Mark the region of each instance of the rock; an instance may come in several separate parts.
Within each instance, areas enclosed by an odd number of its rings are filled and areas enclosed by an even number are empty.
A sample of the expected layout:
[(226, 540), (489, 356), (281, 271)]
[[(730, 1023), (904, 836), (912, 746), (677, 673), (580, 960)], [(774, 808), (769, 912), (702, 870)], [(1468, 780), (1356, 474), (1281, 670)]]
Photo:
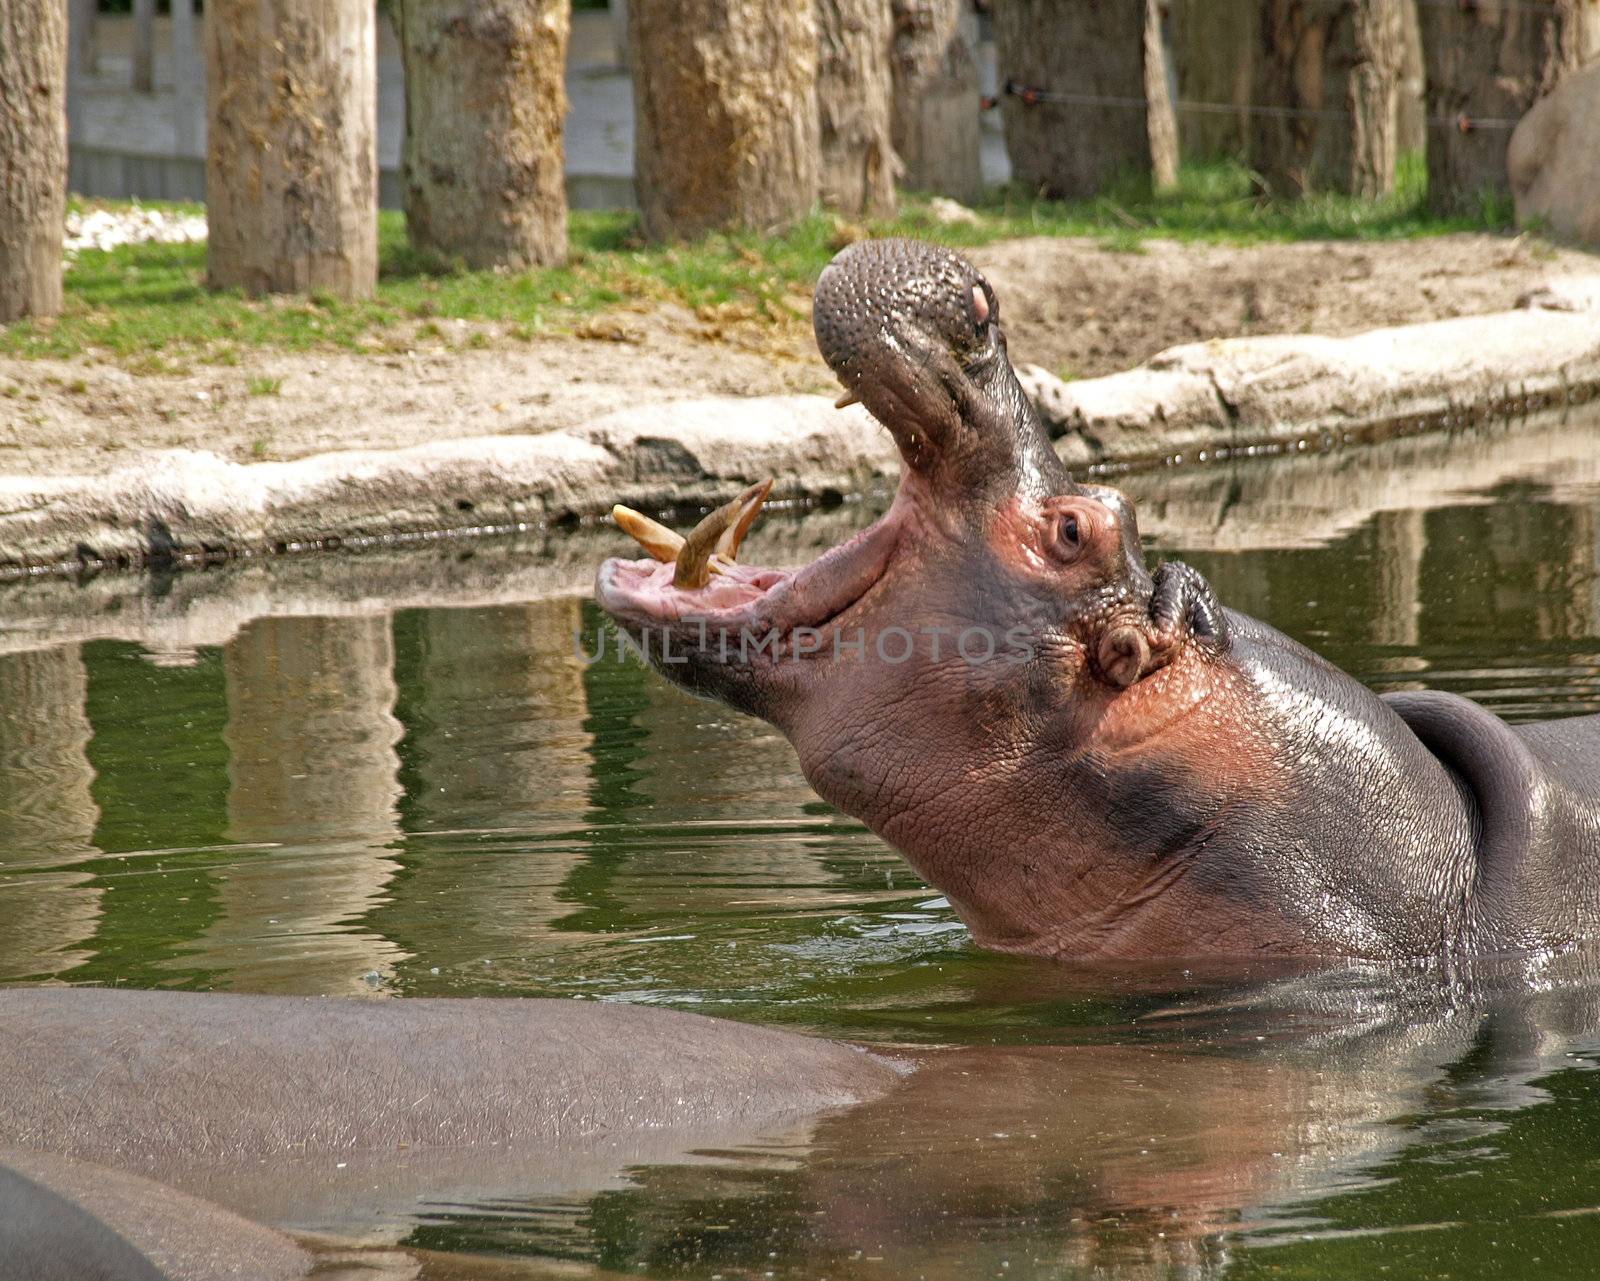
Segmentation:
[(1600, 389), (1600, 312), (1524, 310), (1376, 330), (1344, 338), (1286, 335), (1219, 340), (1170, 348), (1136, 370), (1097, 379), (1065, 383), (1042, 370), (1029, 368), (1025, 388), (1058, 441), (1058, 452), (1072, 467), (1099, 461), (1137, 462), (1224, 449), (1293, 446), (1304, 440), (1356, 438), (1385, 429), (1443, 427), (1560, 404)]
[(1518, 225), (1537, 224), (1563, 238), (1600, 247), (1600, 127), (1600, 68), (1599, 64), (1570, 75), (1526, 114), (1513, 132), (1507, 157)]
[(928, 202), (928, 213), (933, 219), (944, 224), (974, 224), (980, 221), (979, 215), (972, 209), (953, 199), (942, 196), (936, 196)]
[(1600, 275), (1563, 278), (1550, 281), (1519, 296), (1515, 305), (1520, 309), (1538, 309), (1573, 312), (1600, 312)]

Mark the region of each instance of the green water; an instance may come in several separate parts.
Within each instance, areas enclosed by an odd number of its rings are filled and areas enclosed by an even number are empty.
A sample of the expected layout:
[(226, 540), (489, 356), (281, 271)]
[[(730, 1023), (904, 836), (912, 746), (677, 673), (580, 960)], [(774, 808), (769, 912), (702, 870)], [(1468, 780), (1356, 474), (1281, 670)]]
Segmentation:
[[(439, 604), (403, 605), (413, 594), (359, 585), (360, 565), (258, 572), (355, 576), (337, 592), (271, 592), (244, 578), (191, 602), (195, 579), (114, 589), (70, 626), (71, 599), (13, 590), (0, 604), (0, 886), (0, 980), (354, 995), (535, 995), (654, 1003), (866, 1041), (946, 1048), (896, 1096), (752, 1147), (628, 1172), (586, 1191), (412, 1207), (395, 1239), (437, 1250), (530, 1257), (588, 1274), (676, 1277), (1553, 1277), (1593, 1275), (1600, 1231), (1600, 988), (1572, 961), (1446, 984), (1438, 975), (1343, 971), (1296, 975), (1070, 971), (976, 952), (944, 901), (863, 828), (815, 798), (784, 739), (764, 725), (684, 697), (632, 662), (579, 660), (573, 635), (592, 651), (601, 620), (583, 597), (504, 588), (529, 551), (512, 545), (435, 566)], [(1380, 689), (1420, 683), (1470, 694), (1512, 719), (1600, 712), (1600, 425), (1414, 445), (1128, 481), (1156, 553), (1183, 555), (1210, 576), (1226, 602), (1274, 623)], [(470, 607), (447, 584), (480, 572), (502, 595)], [(803, 545), (806, 522), (771, 518), (768, 546)], [(583, 567), (609, 543), (544, 554)], [(814, 518), (850, 529), (867, 513)]]

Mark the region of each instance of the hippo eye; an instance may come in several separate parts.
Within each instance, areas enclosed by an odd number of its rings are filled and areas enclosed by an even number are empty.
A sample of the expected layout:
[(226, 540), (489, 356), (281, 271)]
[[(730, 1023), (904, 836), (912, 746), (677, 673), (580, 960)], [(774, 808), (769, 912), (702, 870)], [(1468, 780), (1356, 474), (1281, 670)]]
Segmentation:
[(1069, 563), (1077, 558), (1083, 548), (1084, 531), (1079, 516), (1071, 511), (1058, 514), (1053, 526), (1051, 551), (1061, 560)]

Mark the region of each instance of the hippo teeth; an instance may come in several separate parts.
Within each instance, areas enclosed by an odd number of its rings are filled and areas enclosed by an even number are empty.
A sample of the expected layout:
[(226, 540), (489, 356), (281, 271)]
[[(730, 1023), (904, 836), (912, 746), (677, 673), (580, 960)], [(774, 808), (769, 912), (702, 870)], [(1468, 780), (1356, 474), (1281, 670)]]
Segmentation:
[(854, 390), (847, 390), (833, 403), (836, 409), (845, 409), (851, 405), (860, 403), (860, 398)]
[(735, 563), (738, 550), (770, 491), (773, 481), (769, 479), (748, 488), (737, 497), (705, 516), (686, 537), (623, 505), (613, 506), (613, 520), (638, 543), (656, 561), (675, 564), (673, 587), (690, 590), (705, 587), (712, 573), (722, 573), (722, 563)]
[(685, 542), (684, 537), (649, 517), (618, 503), (612, 510), (612, 517), (615, 523), (632, 537), (654, 559), (663, 563), (674, 563)]

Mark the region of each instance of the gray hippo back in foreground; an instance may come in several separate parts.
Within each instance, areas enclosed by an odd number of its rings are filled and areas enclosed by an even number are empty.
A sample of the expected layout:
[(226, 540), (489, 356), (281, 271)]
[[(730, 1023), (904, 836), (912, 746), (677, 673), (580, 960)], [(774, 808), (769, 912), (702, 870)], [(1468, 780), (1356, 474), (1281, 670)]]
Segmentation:
[(280, 1155), (426, 1148), (559, 1150), (564, 1143), (611, 1136), (620, 1148), (656, 1131), (706, 1135), (855, 1103), (887, 1090), (900, 1075), (888, 1060), (847, 1045), (688, 1014), (600, 1002), (499, 999), (417, 999), (378, 1001), (93, 989), (0, 989), (0, 1101), (0, 1142), (130, 1167), (183, 1163), (255, 1161)]
[(286, 1236), (209, 1203), (138, 1175), (49, 1153), (0, 1147), (0, 1281), (200, 1281), (223, 1277), (244, 1281), (288, 1281), (308, 1275), (316, 1264), (313, 1256)]
[(748, 491), (673, 552), (675, 534), (622, 517), (653, 558), (605, 562), (596, 581), (599, 601), (677, 683), (773, 722), (792, 742), (812, 786), (841, 809), (865, 821), (947, 896), (980, 944), (1005, 951), (1072, 959), (1225, 956), (1412, 958), (1558, 950), (1600, 936), (1600, 716), (1512, 728), (1465, 699), (1432, 691), (1381, 697), (1267, 625), (1223, 608), (1198, 572), (1173, 562), (1148, 572), (1131, 503), (1114, 489), (1075, 483), (1058, 460), (1008, 361), (993, 288), (956, 253), (911, 241), (877, 241), (847, 247), (821, 275), (813, 316), (820, 348), (843, 384), (893, 434), (904, 463), (895, 503), (875, 525), (798, 571), (739, 564), (732, 558), (764, 490)]
[(699, 1149), (729, 1147), (885, 1093), (903, 1074), (890, 1060), (850, 1046), (688, 1014), (600, 1002), (497, 999), (350, 1000), (62, 988), (0, 990), (0, 1281), (173, 1281), (224, 1276), (269, 1281), (305, 1274), (314, 1260), (291, 1241), (230, 1211), (275, 1222), (303, 1222), (367, 1199), (385, 1203), (586, 1186), (636, 1164), (679, 1160)]

